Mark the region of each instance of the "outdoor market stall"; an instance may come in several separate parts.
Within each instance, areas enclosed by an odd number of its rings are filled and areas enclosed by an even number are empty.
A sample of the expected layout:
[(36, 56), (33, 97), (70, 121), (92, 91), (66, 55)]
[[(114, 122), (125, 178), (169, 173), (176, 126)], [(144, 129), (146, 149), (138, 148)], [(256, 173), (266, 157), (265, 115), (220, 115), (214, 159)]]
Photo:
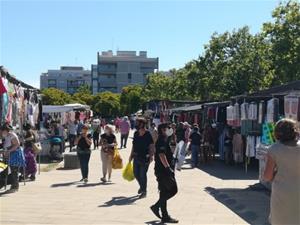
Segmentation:
[[(247, 172), (249, 164), (252, 163), (259, 165), (259, 179), (263, 183), (262, 177), (265, 166), (265, 155), (267, 151), (267, 147), (275, 142), (273, 131), (276, 122), (282, 118), (291, 118), (296, 121), (300, 122), (300, 81), (294, 81), (294, 82), (249, 94), (231, 97), (231, 101), (219, 102), (209, 102), (196, 105), (173, 108), (169, 110), (173, 122), (188, 122), (191, 124), (197, 123), (202, 129), (207, 124), (216, 124), (216, 128), (218, 132), (218, 146), (219, 158), (226, 161), (229, 156), (235, 164), (245, 163), (245, 171)], [(228, 132), (232, 142), (231, 152), (228, 157), (228, 151), (225, 147), (225, 143), (228, 138)]]
[[(39, 90), (19, 80), (12, 75), (2, 66), (0, 68), (0, 126), (7, 124), (11, 126), (14, 132), (18, 135), (20, 142), (21, 146), (24, 145), (24, 135), (23, 128), (24, 126), (28, 127), (28, 123), (35, 134), (36, 141), (38, 141), (38, 137), (37, 132), (40, 127), (40, 123), (42, 116), (42, 102)], [(1, 161), (6, 163), (6, 161), (3, 155), (6, 150), (2, 144), (3, 139), (0, 139), (0, 143)], [(6, 173), (6, 181), (8, 176), (9, 171), (5, 169)], [(35, 154), (31, 157), (35, 157), (38, 152), (34, 150)], [(25, 166), (23, 166), (23, 176), (25, 173)], [(25, 162), (27, 163), (26, 155), (25, 153)]]
[[(232, 104), (227, 107), (227, 123), (232, 127), (239, 131), (243, 138), (245, 166), (246, 171), (249, 163), (255, 159), (259, 160), (259, 178), (262, 183), (268, 187), (270, 186), (263, 181), (263, 175), (266, 163), (265, 158), (265, 154), (267, 153), (268, 147), (275, 142), (274, 132), (275, 123), (282, 118), (290, 118), (296, 121), (300, 122), (300, 81), (295, 81), (290, 83), (265, 90), (250, 94), (232, 97)], [(232, 149), (236, 149), (234, 145)]]
[[(43, 126), (40, 133), (41, 139), (42, 149), (41, 156), (50, 156), (50, 147), (49, 132), (48, 132), (50, 128), (52, 123), (56, 123), (59, 127), (60, 133), (61, 138), (62, 136), (63, 144), (66, 137), (65, 127), (68, 123), (73, 122), (76, 120), (83, 121), (92, 117), (93, 113), (89, 106), (76, 103), (75, 104), (57, 105), (43, 105)], [(62, 147), (64, 149), (64, 143)]]

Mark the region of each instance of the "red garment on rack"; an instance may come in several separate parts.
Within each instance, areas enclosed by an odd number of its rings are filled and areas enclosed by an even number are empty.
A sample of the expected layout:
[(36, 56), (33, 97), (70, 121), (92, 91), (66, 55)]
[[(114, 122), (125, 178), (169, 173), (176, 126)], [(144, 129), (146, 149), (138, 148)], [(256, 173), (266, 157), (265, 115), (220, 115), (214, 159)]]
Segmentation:
[(5, 86), (4, 85), (2, 77), (0, 77), (0, 95), (1, 95), (7, 92), (7, 90)]

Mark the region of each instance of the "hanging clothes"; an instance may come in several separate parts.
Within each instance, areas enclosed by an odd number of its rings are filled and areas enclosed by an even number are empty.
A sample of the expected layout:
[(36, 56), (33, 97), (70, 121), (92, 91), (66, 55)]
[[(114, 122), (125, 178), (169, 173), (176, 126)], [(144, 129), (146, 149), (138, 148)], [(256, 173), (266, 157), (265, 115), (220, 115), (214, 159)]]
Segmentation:
[(246, 156), (249, 157), (255, 157), (256, 144), (256, 140), (255, 136), (247, 136), (246, 151)]
[(235, 127), (239, 127), (241, 126), (240, 113), (240, 107), (238, 103), (235, 103), (233, 107), (233, 125), (231, 125)]
[(300, 97), (292, 94), (291, 94), (284, 97), (284, 105), (285, 117), (288, 118), (292, 119), (296, 121), (299, 121), (300, 119)]
[(258, 116), (258, 123), (260, 124), (264, 123), (264, 119), (265, 115), (264, 116), (265, 108), (265, 103), (266, 102), (262, 101), (259, 103)]
[(278, 121), (279, 117), (279, 99), (275, 98), (272, 99), (267, 102), (267, 115), (266, 122), (270, 123), (274, 123), (274, 122)]
[(7, 89), (4, 84), (4, 77), (3, 79), (0, 75), (0, 96), (8, 91), (7, 90)]
[(233, 136), (233, 156), (234, 160), (236, 163), (240, 163), (243, 162), (243, 149), (244, 145), (243, 142), (242, 135), (238, 133), (235, 133)]
[(234, 118), (233, 113), (233, 106), (231, 105), (226, 108), (226, 112), (227, 118), (226, 117), (227, 123), (229, 126), (233, 126), (233, 122)]
[(248, 116), (249, 104), (245, 102), (241, 104), (241, 120), (247, 120), (248, 118)]
[(257, 104), (255, 102), (251, 102), (249, 106), (249, 112), (248, 119), (251, 120), (257, 120), (257, 116), (258, 108)]

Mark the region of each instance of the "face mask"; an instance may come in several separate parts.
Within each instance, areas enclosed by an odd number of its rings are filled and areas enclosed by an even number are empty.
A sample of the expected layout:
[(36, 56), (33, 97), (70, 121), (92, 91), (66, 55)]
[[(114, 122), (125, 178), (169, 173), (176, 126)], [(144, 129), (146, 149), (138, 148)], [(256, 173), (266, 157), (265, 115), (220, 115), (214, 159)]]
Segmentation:
[(173, 132), (173, 129), (172, 128), (168, 128), (166, 131), (166, 135), (169, 137), (172, 136)]

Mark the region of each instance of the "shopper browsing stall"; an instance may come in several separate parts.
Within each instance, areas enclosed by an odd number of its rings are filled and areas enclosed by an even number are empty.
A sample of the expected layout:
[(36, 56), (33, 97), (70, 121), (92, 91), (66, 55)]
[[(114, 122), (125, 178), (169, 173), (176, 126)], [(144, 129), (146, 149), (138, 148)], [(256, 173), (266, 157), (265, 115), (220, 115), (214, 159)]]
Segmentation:
[(18, 177), (20, 168), (24, 167), (25, 165), (25, 160), (23, 151), (21, 147), (20, 146), (20, 142), (18, 137), (13, 131), (11, 126), (7, 124), (4, 124), (1, 128), (1, 135), (4, 139), (4, 144), (3, 146), (6, 151), (5, 154), (6, 158), (8, 158), (8, 164), (10, 168), (11, 172), (11, 185), (10, 192), (14, 192), (18, 191), (19, 187), (19, 179)]
[(265, 181), (272, 181), (271, 205), (270, 220), (272, 225), (291, 224), (300, 224), (300, 147), (300, 143), (298, 142), (299, 136), (299, 131), (295, 121), (288, 119), (278, 121), (275, 127), (275, 135), (277, 142), (270, 147), (267, 156), (267, 163), (264, 175)]
[(28, 176), (32, 181), (36, 179), (37, 166), (36, 159), (36, 155), (33, 149), (33, 146), (36, 141), (36, 138), (34, 132), (33, 132), (31, 127), (30, 124), (25, 124), (23, 127), (25, 134), (24, 139), (25, 137), (24, 148), (24, 153), (25, 157), (26, 167), (25, 180)]

